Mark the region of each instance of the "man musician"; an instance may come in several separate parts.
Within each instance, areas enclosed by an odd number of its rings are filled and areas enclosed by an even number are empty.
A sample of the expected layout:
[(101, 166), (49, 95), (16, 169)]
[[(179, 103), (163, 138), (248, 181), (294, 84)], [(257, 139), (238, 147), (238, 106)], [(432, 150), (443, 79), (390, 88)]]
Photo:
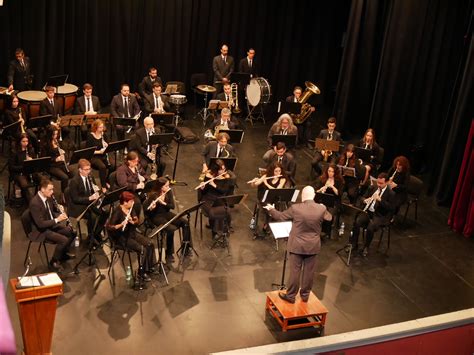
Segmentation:
[[(302, 145), (308, 144), (309, 139), (311, 132), (311, 122), (309, 117), (303, 123), (297, 124), (298, 134), (298, 143)], [(293, 90), (293, 95), (287, 97), (285, 102), (291, 102), (298, 103), (302, 94), (303, 90), (300, 86), (295, 86)], [(314, 113), (315, 109), (312, 105), (309, 107), (310, 111)]]
[(234, 69), (234, 60), (232, 56), (228, 55), (228, 47), (226, 44), (222, 44), (220, 51), (221, 53), (213, 58), (214, 85), (217, 89), (216, 94), (219, 94), (222, 90), (222, 81), (225, 79), (230, 80), (230, 76)]
[(144, 98), (145, 111), (147, 114), (154, 113), (162, 113), (170, 111), (170, 107), (168, 97), (162, 95), (162, 87), (161, 83), (155, 82), (153, 85), (152, 94), (144, 94), (143, 98)]
[(83, 96), (78, 97), (75, 103), (74, 114), (89, 114), (93, 115), (99, 113), (101, 109), (99, 98), (96, 96), (92, 95), (93, 91), (93, 86), (87, 82), (83, 86)]
[(274, 147), (266, 152), (262, 158), (266, 166), (276, 162), (280, 163), (293, 184), (295, 183), (296, 165), (295, 159), (291, 153), (287, 152), (286, 146), (284, 142), (278, 142)]
[(232, 118), (231, 110), (228, 108), (222, 108), (220, 118), (218, 118), (213, 121), (209, 127), (212, 133), (215, 133), (216, 127), (218, 127), (228, 129), (237, 129), (239, 125), (239, 124), (236, 120)]
[(250, 77), (253, 78), (258, 77), (258, 68), (254, 58), (255, 56), (255, 51), (252, 47), (247, 51), (247, 55), (245, 58), (241, 59), (239, 63), (238, 70), (241, 74), (242, 73), (250, 74)]
[[(331, 164), (335, 164), (338, 160), (339, 156), (339, 152), (331, 152), (322, 150), (316, 152), (312, 160), (311, 164), (313, 168), (318, 175), (321, 175), (321, 168), (319, 165), (320, 162), (324, 160)], [(335, 130), (336, 126), (336, 117), (330, 117), (327, 122), (327, 129), (322, 129), (316, 138), (327, 140), (332, 140), (336, 141), (341, 142), (341, 133)]]
[(15, 60), (10, 61), (7, 76), (8, 86), (8, 91), (18, 90), (17, 91), (31, 90), (32, 86), (32, 80), (33, 78), (31, 66), (31, 62), (29, 58), (25, 56), (23, 49), (19, 48), (15, 50)]
[(68, 216), (63, 212), (60, 211), (59, 206), (54, 199), (54, 184), (48, 179), (43, 179), (40, 183), (38, 192), (31, 200), (29, 206), (29, 211), (32, 221), (33, 232), (29, 236), (31, 240), (40, 242), (46, 240), (55, 243), (56, 247), (52, 258), (50, 261), (50, 266), (57, 270), (61, 268), (60, 263), (76, 256), (68, 251), (68, 250), (75, 237), (75, 233), (70, 226), (65, 226), (60, 223), (69, 219)]
[[(114, 96), (111, 102), (110, 106), (111, 116), (114, 118), (128, 118), (137, 116), (140, 112), (140, 108), (135, 95), (130, 95), (130, 88), (128, 84), (122, 84), (121, 86), (120, 93)], [(117, 137), (119, 140), (123, 140), (125, 137), (125, 130), (124, 126), (120, 125), (116, 125)]]
[(147, 96), (152, 94), (153, 90), (154, 84), (162, 84), (162, 80), (158, 75), (157, 69), (154, 67), (150, 67), (148, 73), (148, 75), (144, 77), (138, 86), (138, 91), (141, 97), (144, 98)]

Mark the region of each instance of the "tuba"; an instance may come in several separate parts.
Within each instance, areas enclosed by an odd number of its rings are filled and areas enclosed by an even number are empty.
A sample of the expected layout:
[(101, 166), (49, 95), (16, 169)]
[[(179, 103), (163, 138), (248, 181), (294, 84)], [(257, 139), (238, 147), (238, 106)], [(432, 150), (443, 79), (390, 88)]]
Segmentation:
[(298, 102), (302, 104), (300, 114), (294, 115), (293, 120), (295, 124), (300, 124), (304, 122), (309, 116), (312, 112), (311, 105), (307, 103), (308, 99), (314, 94), (320, 94), (319, 88), (310, 81), (306, 81), (305, 84), (306, 88), (305, 90), (299, 99)]

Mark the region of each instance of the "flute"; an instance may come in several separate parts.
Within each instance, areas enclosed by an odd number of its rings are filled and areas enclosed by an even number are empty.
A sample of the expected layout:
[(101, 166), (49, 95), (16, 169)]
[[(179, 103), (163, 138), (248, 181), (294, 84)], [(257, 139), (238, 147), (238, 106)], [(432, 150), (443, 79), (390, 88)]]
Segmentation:
[(198, 189), (203, 187), (214, 180), (228, 173), (226, 172), (228, 171), (224, 172), (215, 177), (212, 178), (207, 181), (203, 182), (195, 188), (195, 190), (199, 190)]
[(254, 182), (259, 179), (262, 179), (262, 181), (267, 180), (269, 180), (275, 178), (279, 178), (283, 176), (281, 175), (275, 175), (277, 176), (272, 176), (263, 178), (259, 178), (257, 177), (249, 181), (247, 181), (248, 184)]
[(151, 202), (147, 209), (148, 210), (149, 210), (153, 209), (158, 201), (170, 191), (172, 190), (171, 187), (170, 189), (165, 192), (164, 192), (161, 194), (155, 199)]

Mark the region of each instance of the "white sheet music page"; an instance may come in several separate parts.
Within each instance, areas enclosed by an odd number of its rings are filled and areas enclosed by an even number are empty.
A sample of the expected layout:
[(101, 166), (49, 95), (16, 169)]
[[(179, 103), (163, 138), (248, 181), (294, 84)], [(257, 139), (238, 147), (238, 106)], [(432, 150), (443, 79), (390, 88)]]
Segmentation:
[(57, 273), (49, 273), (44, 275), (38, 276), (38, 277), (43, 285), (45, 286), (60, 285), (63, 283), (61, 279), (59, 277)]
[(269, 225), (273, 234), (275, 239), (280, 239), (289, 237), (290, 232), (292, 228), (292, 222), (290, 221), (287, 221), (283, 222), (273, 222), (269, 223)]

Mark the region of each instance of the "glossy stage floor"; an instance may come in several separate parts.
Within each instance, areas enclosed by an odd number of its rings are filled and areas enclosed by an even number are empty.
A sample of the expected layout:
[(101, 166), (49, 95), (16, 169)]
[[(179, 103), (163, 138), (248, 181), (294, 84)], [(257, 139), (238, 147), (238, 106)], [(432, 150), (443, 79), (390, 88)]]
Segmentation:
[[(202, 237), (198, 229), (192, 229), (194, 244), (199, 254), (180, 267), (177, 262), (167, 266), (169, 285), (165, 284), (162, 276), (154, 277), (146, 290), (135, 291), (127, 286), (120, 262), (115, 263), (115, 287), (107, 277), (95, 280), (95, 269), (82, 265), (80, 276), (64, 276), (64, 296), (60, 297), (55, 326), (53, 349), (54, 354), (201, 354), (319, 336), (314, 329), (293, 330), (283, 333), (276, 322), (265, 313), (265, 292), (273, 290), (272, 283), (280, 283), (285, 245), (281, 241), (278, 251), (272, 237), (254, 240), (249, 224), (257, 193), (246, 182), (255, 176), (266, 146), (266, 134), (276, 115), (266, 114), (267, 124), (256, 122), (253, 127), (247, 123), (243, 143), (237, 146), (238, 158), (238, 193), (248, 194), (246, 201), (232, 210), (234, 232), (230, 235), (230, 255), (221, 247), (210, 250), (211, 240), (210, 231), (205, 228)], [(468, 308), (474, 306), (474, 242), (449, 231), (447, 224), (447, 209), (435, 206), (429, 197), (422, 195), (419, 205), (417, 222), (412, 209), (405, 224), (397, 223), (392, 230), (391, 246), (388, 253), (376, 252), (377, 234), (368, 258), (355, 257), (348, 268), (335, 251), (346, 244), (352, 219), (350, 215), (342, 216), (347, 227), (343, 238), (337, 236), (325, 241), (320, 255), (313, 290), (329, 311), (324, 334), (333, 334), (382, 325)], [(176, 178), (189, 184), (174, 188), (180, 211), (196, 203), (195, 188), (201, 165), (202, 121), (189, 113), (184, 123), (200, 135), (201, 141), (191, 145), (181, 145)], [(7, 207), (12, 219), (12, 247), (11, 278), (23, 273), (23, 260), (28, 241), (24, 236), (19, 219), (22, 209)], [(299, 187), (309, 182), (310, 160), (311, 151), (306, 148), (297, 150), (297, 182)], [(16, 307), (9, 289), (8, 301), (19, 350), (23, 347)], [(110, 250), (106, 246), (97, 255), (98, 266), (106, 276)], [(33, 272), (42, 272), (46, 270), (37, 252), (32, 250)], [(313, 131), (318, 132), (326, 117), (314, 119)], [(173, 164), (169, 160), (166, 173), (171, 175)], [(3, 174), (1, 178), (6, 191), (7, 174)], [(80, 247), (79, 256), (86, 250)], [(175, 154), (176, 145), (170, 153)], [(68, 271), (74, 264), (70, 261)]]

